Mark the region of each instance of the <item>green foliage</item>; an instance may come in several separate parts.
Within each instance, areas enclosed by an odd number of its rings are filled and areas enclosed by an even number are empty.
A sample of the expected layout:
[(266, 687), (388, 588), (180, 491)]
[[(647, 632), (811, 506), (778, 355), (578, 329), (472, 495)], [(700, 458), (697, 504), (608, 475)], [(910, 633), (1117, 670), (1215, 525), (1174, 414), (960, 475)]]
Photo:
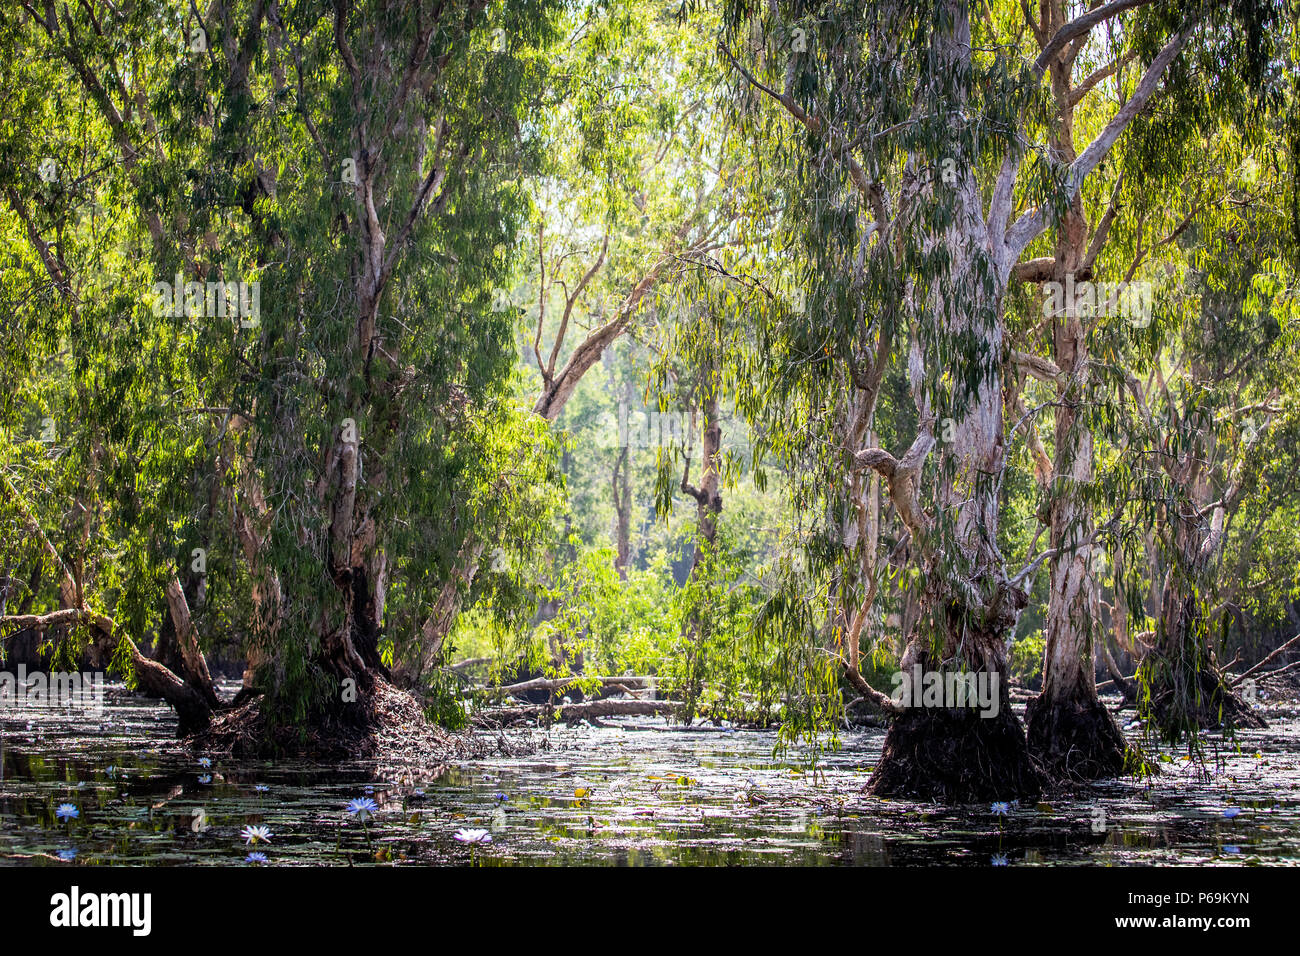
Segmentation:
[[(337, 707), (342, 645), (354, 640), (420, 689), (434, 720), (466, 726), (466, 679), (447, 666), (460, 657), (491, 657), (496, 680), (529, 670), (555, 676), (649, 675), (693, 717), (781, 725), (783, 741), (822, 735), (843, 717), (845, 655), (881, 690), (913, 635), (942, 651), (946, 625), (1012, 637), (1010, 671), (1029, 683), (1041, 676), (1049, 565), (1034, 566), (1054, 501), (1076, 500), (1100, 535), (1092, 558), (1106, 625), (1126, 606), (1131, 632), (1150, 623), (1165, 658), (1145, 676), (1188, 697), (1210, 654), (1274, 641), (1300, 601), (1300, 402), (1294, 373), (1300, 362), (1300, 57), (1294, 1), (1138, 5), (1074, 51), (1073, 82), (1104, 73), (1063, 130), (1021, 3), (982, 4), (955, 45), (953, 23), (967, 6), (944, 2), (505, 3), (233, 2), (210, 12), (169, 0), (0, 13), (4, 111), (0, 123), (0, 479), (0, 571), (5, 615), (79, 603), (147, 646), (168, 622), (164, 589), (174, 578), (205, 597), (191, 609), (202, 647), (253, 661), (272, 723), (294, 727)], [(984, 218), (1002, 187), (1011, 221), (1036, 227), (1022, 260), (1055, 257), (1074, 208), (1062, 135), (1082, 149), (1106, 128), (1172, 34), (1190, 34), (1152, 99), (1080, 187), (1078, 207), (1089, 230), (1108, 224), (1090, 270), (1158, 285), (1153, 323), (1092, 322), (1083, 340), (1086, 376), (1028, 378), (1012, 354), (1058, 348), (1037, 282), (1015, 283)], [(257, 283), (257, 319), (160, 309), (160, 286), (174, 281)], [(1039, 453), (1055, 464), (1086, 434), (1090, 477), (1042, 481)], [(897, 467), (919, 437), (917, 470), (897, 487), (859, 453), (886, 450)], [(561, 410), (546, 405), (578, 354), (593, 357)], [(1186, 626), (1170, 629), (1159, 612), (1164, 591), (1183, 602)], [(1014, 580), (1028, 606), (985, 620)], [(701, 461), (706, 416), (719, 424), (721, 453)], [(84, 650), (85, 632), (56, 635), (62, 662)], [(717, 504), (698, 502), (705, 469), (717, 477)], [(118, 644), (113, 668), (129, 677), (129, 654)], [(924, 520), (901, 512), (905, 484)], [(1068, 406), (1074, 419), (1054, 430), (1048, 418)]]
[(1041, 679), (1044, 659), (1045, 638), (1040, 630), (1016, 641), (1011, 647), (1010, 670), (1011, 674), (1027, 686), (1034, 686)]

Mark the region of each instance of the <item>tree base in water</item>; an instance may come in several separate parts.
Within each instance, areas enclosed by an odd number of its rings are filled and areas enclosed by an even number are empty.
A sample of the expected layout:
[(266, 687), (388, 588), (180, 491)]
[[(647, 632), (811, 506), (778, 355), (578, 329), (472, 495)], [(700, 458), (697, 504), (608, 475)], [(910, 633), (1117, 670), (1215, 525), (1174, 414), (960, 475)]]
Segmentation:
[(1167, 738), (1176, 740), (1194, 730), (1231, 730), (1243, 728), (1264, 729), (1268, 723), (1230, 688), (1216, 669), (1206, 667), (1196, 670), (1186, 686), (1172, 686), (1168, 676), (1173, 670), (1159, 668), (1153, 660), (1157, 682), (1148, 707), (1143, 708), (1143, 716), (1151, 716)]
[(877, 796), (903, 796), (957, 803), (1037, 798), (1042, 791), (1043, 774), (1031, 759), (1020, 723), (1005, 705), (996, 716), (983, 718), (974, 709), (910, 708), (893, 720), (886, 736), (882, 757), (868, 785), (868, 791)]
[(1124, 770), (1129, 751), (1126, 739), (1111, 714), (1100, 701), (1083, 699), (1049, 700), (1041, 693), (1029, 702), (1026, 712), (1026, 733), (1029, 751), (1047, 773), (1058, 780), (1076, 782), (1119, 776)]
[(209, 727), (187, 739), (193, 748), (245, 758), (304, 756), (335, 760), (354, 758), (366, 759), (393, 756), (416, 757), (437, 762), (472, 757), (487, 749), (483, 742), (465, 734), (458, 734), (429, 723), (415, 697), (378, 678), (370, 692), (359, 694), (359, 701), (305, 723), (270, 726), (261, 708), (262, 697), (255, 697), (214, 717)]

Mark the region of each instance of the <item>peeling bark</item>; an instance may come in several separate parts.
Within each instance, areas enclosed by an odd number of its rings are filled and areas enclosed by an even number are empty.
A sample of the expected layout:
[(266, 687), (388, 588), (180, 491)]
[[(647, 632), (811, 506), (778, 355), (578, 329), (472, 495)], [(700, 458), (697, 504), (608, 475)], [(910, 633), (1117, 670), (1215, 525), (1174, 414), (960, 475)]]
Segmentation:
[[(1128, 748), (1118, 724), (1097, 698), (1093, 644), (1095, 631), (1099, 626), (1099, 586), (1092, 569), (1093, 512), (1084, 494), (1093, 481), (1093, 436), (1078, 410), (1089, 400), (1088, 327), (1071, 296), (1062, 315), (1052, 317), (1051, 323), (1056, 392), (1054, 458), (1048, 491), (1050, 533), (1049, 588), (1042, 689), (1026, 708), (1027, 737), (1030, 750), (1045, 769), (1060, 779), (1083, 780), (1115, 776), (1123, 771)], [(1061, 283), (1083, 271), (1089, 231), (1081, 197), (1077, 192), (1059, 223), (1051, 279)], [(1048, 61), (1052, 91), (1060, 109), (1060, 124), (1053, 137), (1053, 159), (1066, 165), (1075, 162), (1071, 76), (1074, 56), (1066, 48)], [(1054, 34), (1066, 25), (1062, 9), (1051, 8), (1047, 23)]]

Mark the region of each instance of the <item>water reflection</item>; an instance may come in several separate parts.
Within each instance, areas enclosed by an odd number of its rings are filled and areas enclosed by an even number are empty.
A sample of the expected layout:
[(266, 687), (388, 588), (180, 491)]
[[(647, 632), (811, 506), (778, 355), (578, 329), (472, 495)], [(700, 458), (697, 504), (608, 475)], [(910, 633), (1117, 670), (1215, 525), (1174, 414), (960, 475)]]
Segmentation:
[[(1300, 725), (1294, 720), (1243, 736), (1237, 747), (1222, 747), (1207, 779), (1178, 758), (1167, 757), (1159, 778), (1111, 782), (1034, 805), (1012, 805), (1003, 817), (989, 807), (955, 808), (868, 798), (860, 792), (880, 751), (881, 732), (847, 733), (834, 753), (797, 750), (774, 760), (774, 733), (667, 729), (662, 722), (632, 721), (598, 729), (559, 729), (532, 735), (539, 748), (532, 756), (433, 766), (212, 760), (208, 766), (173, 742), (169, 712), (110, 687), (105, 713), (92, 719), (73, 712), (0, 715), (0, 861), (12, 864), (244, 864), (250, 853), (263, 853), (270, 865), (333, 863), (521, 865), (578, 864), (1022, 865), (1294, 862), (1300, 842)], [(374, 813), (349, 813), (348, 803), (365, 797), (375, 802)], [(248, 827), (266, 827), (270, 841), (245, 841)], [(473, 842), (455, 839), (457, 831), (487, 831)]]

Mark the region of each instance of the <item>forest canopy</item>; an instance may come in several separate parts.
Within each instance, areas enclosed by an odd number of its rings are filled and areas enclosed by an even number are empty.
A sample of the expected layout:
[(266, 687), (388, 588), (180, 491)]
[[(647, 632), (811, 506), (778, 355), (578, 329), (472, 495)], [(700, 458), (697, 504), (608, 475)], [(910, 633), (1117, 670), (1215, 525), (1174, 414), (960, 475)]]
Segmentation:
[[(830, 739), (852, 719), (888, 724), (872, 792), (976, 800), (1034, 796), (1051, 781), (1139, 773), (1145, 760), (1097, 691), (1121, 693), (1146, 738), (1195, 746), (1206, 729), (1258, 726), (1259, 666), (1300, 631), (1300, 4), (1293, 0), (1051, 2), (639, 0), (211, 0), (19, 1), (0, 10), (0, 235), (0, 653), (57, 661), (94, 660), (176, 710), (181, 730), (272, 753), (333, 740), (348, 749), (406, 707), (447, 728), (623, 713), (780, 728), (782, 740)], [(936, 687), (968, 693), (980, 706), (919, 704)]]

